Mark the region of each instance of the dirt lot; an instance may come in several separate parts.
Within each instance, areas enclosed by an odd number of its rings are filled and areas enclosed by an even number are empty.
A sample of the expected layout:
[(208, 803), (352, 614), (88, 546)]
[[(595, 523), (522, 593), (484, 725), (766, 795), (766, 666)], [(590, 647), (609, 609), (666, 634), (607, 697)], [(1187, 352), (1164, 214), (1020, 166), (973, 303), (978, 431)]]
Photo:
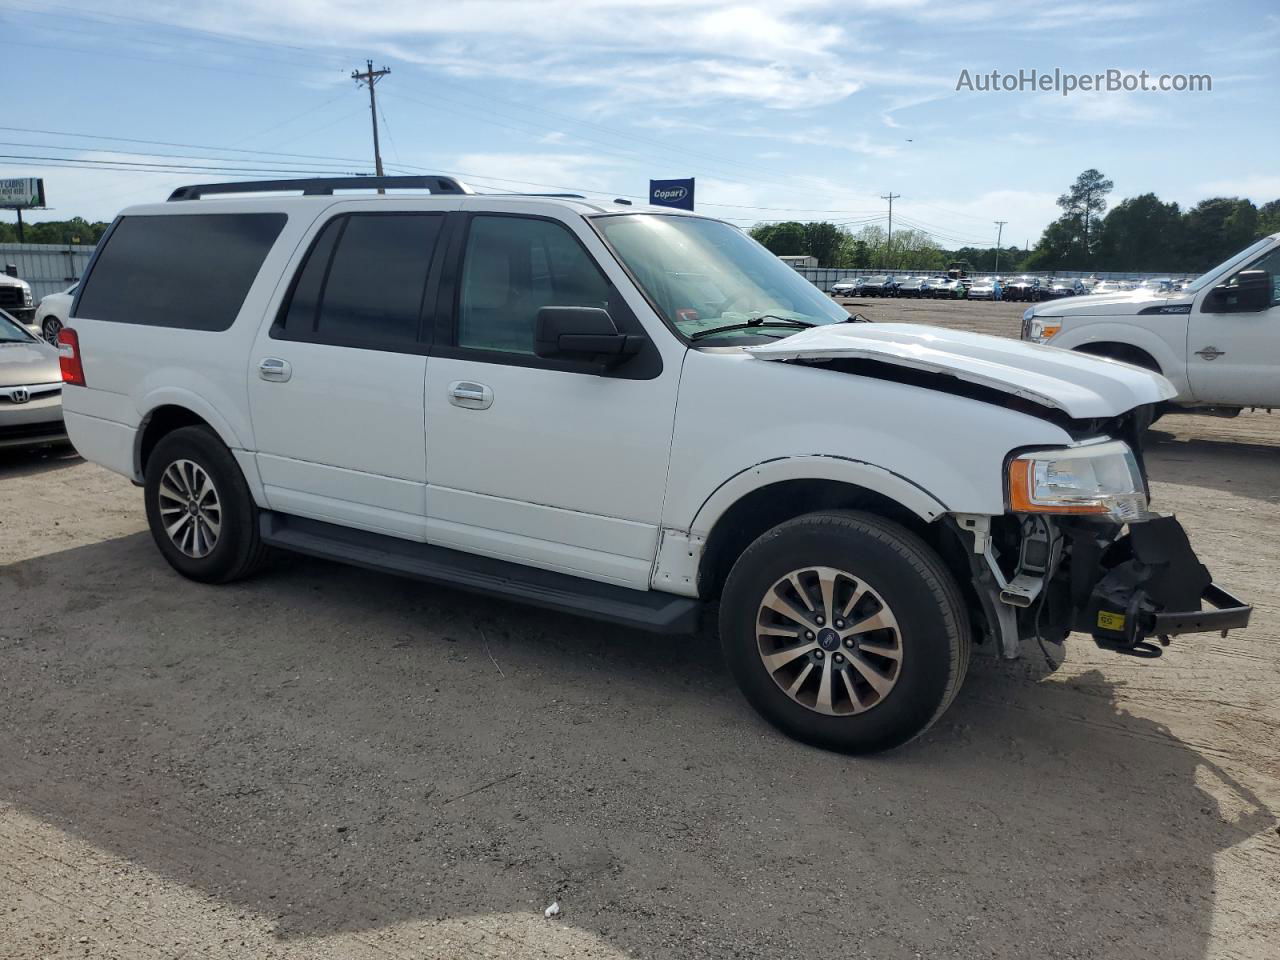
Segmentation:
[[(1037, 653), (1013, 665), (980, 658), (950, 714), (925, 738), (892, 755), (854, 760), (795, 745), (763, 725), (736, 693), (708, 639), (652, 637), (310, 560), (292, 559), (252, 582), (211, 589), (180, 580), (161, 560), (145, 531), (140, 493), (125, 480), (64, 454), (0, 454), (0, 953), (4, 958), (517, 957), (1225, 958), (1270, 960), (1280, 954), (1280, 585), (1280, 416), (1248, 415), (1232, 421), (1170, 416), (1153, 432), (1150, 459), (1157, 507), (1178, 512), (1216, 575), (1257, 605), (1253, 626), (1241, 635), (1183, 638), (1158, 662), (1135, 661), (1074, 641), (1062, 669), (1050, 674)], [(878, 319), (917, 319), (1013, 334), (1020, 306), (869, 300), (853, 308)]]

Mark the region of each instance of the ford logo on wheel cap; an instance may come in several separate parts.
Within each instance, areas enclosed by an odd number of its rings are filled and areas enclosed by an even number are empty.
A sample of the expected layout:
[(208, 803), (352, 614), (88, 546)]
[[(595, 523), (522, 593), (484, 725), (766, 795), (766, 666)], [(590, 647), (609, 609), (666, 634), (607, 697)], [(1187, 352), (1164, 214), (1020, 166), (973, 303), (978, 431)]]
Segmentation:
[(28, 402), (30, 398), (30, 391), (25, 387), (16, 387), (9, 390), (9, 395), (12, 402), (16, 404), (23, 404)]

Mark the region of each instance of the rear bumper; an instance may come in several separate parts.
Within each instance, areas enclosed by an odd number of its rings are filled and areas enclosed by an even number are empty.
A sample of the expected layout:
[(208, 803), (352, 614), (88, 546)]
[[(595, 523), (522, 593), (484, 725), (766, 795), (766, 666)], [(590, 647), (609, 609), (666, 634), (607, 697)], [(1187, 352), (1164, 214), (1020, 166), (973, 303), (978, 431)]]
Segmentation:
[(67, 434), (78, 452), (83, 458), (131, 478), (137, 479), (134, 458), (137, 429), (121, 423), (67, 410), (64, 414)]

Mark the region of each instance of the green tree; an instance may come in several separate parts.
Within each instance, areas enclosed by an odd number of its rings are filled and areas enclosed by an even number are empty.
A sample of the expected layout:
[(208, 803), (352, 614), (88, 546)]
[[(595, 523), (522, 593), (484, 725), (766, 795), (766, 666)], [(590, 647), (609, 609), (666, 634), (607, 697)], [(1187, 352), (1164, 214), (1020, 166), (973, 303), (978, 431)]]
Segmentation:
[(1098, 228), (1094, 260), (1103, 265), (1119, 265), (1120, 270), (1147, 271), (1179, 270), (1183, 254), (1183, 218), (1177, 203), (1163, 203), (1152, 192), (1136, 197), (1125, 199), (1109, 212)]
[(776, 255), (781, 256), (795, 256), (807, 254), (805, 224), (794, 221), (787, 222), (758, 224), (749, 231), (751, 236)]
[(1092, 252), (1093, 238), (1092, 232), (1095, 221), (1107, 209), (1106, 196), (1114, 187), (1114, 182), (1106, 178), (1097, 169), (1089, 168), (1081, 173), (1066, 193), (1058, 198), (1057, 203), (1064, 211), (1064, 217), (1080, 223), (1080, 242), (1084, 260), (1088, 261)]
[(1026, 259), (1024, 267), (1030, 270), (1087, 269), (1083, 243), (1083, 219), (1079, 216), (1067, 214), (1048, 225), (1035, 248)]
[(829, 222), (811, 222), (804, 225), (805, 233), (805, 252), (809, 255), (817, 258), (820, 266), (829, 267), (838, 265), (837, 261), (844, 238), (844, 234), (839, 227)]
[(1268, 202), (1259, 208), (1258, 226), (1261, 235), (1266, 236), (1280, 231), (1280, 199)]
[(1202, 201), (1186, 213), (1183, 226), (1181, 268), (1188, 270), (1202, 271), (1226, 259), (1250, 243), (1260, 235), (1259, 210), (1247, 199), (1218, 197)]

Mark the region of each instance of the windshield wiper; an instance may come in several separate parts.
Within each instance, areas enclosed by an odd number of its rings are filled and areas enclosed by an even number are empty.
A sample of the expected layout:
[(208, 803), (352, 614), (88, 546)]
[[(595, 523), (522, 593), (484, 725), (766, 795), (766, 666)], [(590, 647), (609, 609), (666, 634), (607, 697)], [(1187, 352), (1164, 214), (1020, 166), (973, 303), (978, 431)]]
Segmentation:
[(696, 340), (720, 333), (754, 328), (761, 326), (790, 326), (800, 328), (810, 328), (818, 325), (811, 322), (769, 314), (762, 314), (742, 322), (734, 323), (695, 332), (690, 335), (690, 340)]

